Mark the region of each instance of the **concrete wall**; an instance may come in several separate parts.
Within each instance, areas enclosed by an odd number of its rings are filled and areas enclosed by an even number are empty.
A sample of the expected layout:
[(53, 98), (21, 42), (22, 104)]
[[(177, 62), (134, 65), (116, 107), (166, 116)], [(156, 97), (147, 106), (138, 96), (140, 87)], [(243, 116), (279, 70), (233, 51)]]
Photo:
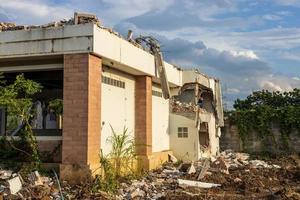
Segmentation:
[[(199, 142), (198, 131), (195, 126), (195, 121), (181, 115), (170, 113), (170, 144), (171, 150), (178, 159), (187, 160), (198, 160), (199, 158)], [(188, 138), (178, 138), (178, 127), (188, 127)]]
[(242, 150), (242, 143), (240, 139), (237, 127), (229, 124), (228, 121), (225, 121), (225, 127), (222, 128), (222, 132), (220, 140), (220, 148), (222, 152), (222, 150), (231, 149), (235, 151), (238, 152)]
[(134, 138), (135, 124), (135, 80), (133, 76), (105, 67), (104, 66), (102, 75), (108, 77), (125, 82), (125, 88), (122, 88), (102, 83), (102, 93), (101, 112), (102, 120), (101, 143), (101, 147), (105, 155), (111, 151), (111, 146), (107, 139), (111, 136), (112, 132), (110, 125), (112, 126), (114, 130), (118, 133), (122, 133), (125, 126), (128, 130), (128, 132), (132, 138)]
[[(288, 140), (283, 139), (280, 130), (276, 124), (272, 126), (272, 135), (267, 137), (263, 139), (259, 137), (257, 133), (253, 131), (249, 133), (245, 140), (245, 143), (243, 144), (239, 135), (237, 127), (234, 125), (232, 125), (225, 121), (225, 126), (222, 130), (222, 135), (220, 139), (220, 144), (221, 150), (232, 149), (236, 151), (259, 152), (266, 152), (266, 151), (274, 153), (298, 152), (300, 152), (300, 135), (297, 131), (290, 133)], [(286, 147), (284, 141), (288, 141), (288, 147)]]
[(206, 87), (211, 88), (210, 86), (210, 82), (209, 77), (206, 76), (200, 73), (196, 72), (196, 70), (186, 70), (182, 72), (182, 83), (189, 83), (197, 81), (201, 84), (205, 86)]
[(81, 52), (89, 52), (92, 50), (93, 42), (93, 34), (94, 24), (81, 24), (80, 25), (46, 28), (42, 29), (38, 29), (24, 30), (14, 31), (0, 32), (0, 58), (10, 57), (25, 56), (33, 55), (54, 54), (70, 53)]
[[(154, 95), (152, 95), (152, 150), (153, 152), (157, 152), (170, 149), (170, 144), (169, 146), (170, 141), (169, 132), (169, 100), (164, 99), (163, 97), (159, 97)], [(151, 89), (161, 93), (161, 87), (153, 85)]]

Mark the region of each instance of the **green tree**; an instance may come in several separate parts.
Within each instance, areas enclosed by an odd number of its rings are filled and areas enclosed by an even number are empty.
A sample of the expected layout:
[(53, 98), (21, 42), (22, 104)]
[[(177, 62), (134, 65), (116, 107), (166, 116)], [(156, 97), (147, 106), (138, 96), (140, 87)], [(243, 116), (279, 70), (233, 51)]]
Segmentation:
[[(30, 157), (31, 161), (36, 162), (34, 163), (39, 163), (39, 159), (37, 147), (37, 143), (32, 131), (31, 123), (30, 123), (34, 113), (30, 112), (32, 106), (33, 96), (41, 91), (42, 87), (41, 85), (31, 80), (25, 79), (23, 74), (17, 76), (15, 81), (11, 84), (7, 85), (4, 80), (3, 74), (0, 74), (0, 106), (5, 107), (10, 118), (16, 122), (22, 122), (24, 127), (19, 131), (18, 135), (23, 144), (23, 149), (19, 149), (15, 146), (14, 148), (19, 150), (26, 154), (26, 155)], [(14, 129), (16, 129), (18, 123), (16, 123)], [(10, 141), (11, 145), (14, 144)]]

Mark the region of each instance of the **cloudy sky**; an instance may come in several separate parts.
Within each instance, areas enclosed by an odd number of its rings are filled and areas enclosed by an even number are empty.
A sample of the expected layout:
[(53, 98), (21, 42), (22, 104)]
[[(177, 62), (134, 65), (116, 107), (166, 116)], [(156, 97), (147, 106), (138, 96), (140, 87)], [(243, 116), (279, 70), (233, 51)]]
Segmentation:
[(153, 35), (161, 42), (165, 59), (184, 68), (197, 68), (208, 75), (219, 77), (223, 84), (223, 93), (229, 106), (236, 97), (244, 97), (254, 90), (265, 88), (264, 89), (285, 91), (300, 86), (300, 0), (8, 0), (0, 0), (0, 21), (11, 21), (21, 24), (41, 24), (64, 18), (70, 18), (74, 11), (89, 12), (96, 14), (101, 20), (105, 26), (112, 27), (121, 33), (126, 34), (128, 29), (132, 29), (136, 35)]

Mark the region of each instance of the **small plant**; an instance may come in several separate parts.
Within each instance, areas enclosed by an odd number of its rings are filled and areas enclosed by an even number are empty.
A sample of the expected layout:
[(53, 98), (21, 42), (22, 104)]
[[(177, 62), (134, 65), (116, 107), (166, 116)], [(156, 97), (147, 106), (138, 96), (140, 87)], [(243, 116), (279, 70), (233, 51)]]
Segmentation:
[(100, 161), (102, 172), (102, 176), (96, 176), (92, 189), (92, 191), (96, 191), (101, 190), (112, 193), (115, 193), (119, 186), (120, 181), (124, 179), (129, 179), (134, 177), (134, 162), (136, 161), (135, 148), (135, 144), (133, 140), (128, 133), (128, 129), (124, 128), (122, 134), (117, 134), (111, 126), (112, 134), (106, 141), (111, 144), (112, 148), (111, 152), (104, 156), (101, 150), (100, 155)]
[(133, 139), (129, 136), (127, 128), (124, 128), (122, 133), (121, 134), (117, 134), (111, 126), (112, 133), (111, 137), (110, 137), (106, 140), (112, 145), (112, 149), (108, 156), (111, 160), (112, 166), (114, 170), (117, 177), (119, 177), (122, 173), (122, 172), (126, 173), (130, 172), (133, 173), (134, 171), (133, 165), (136, 158), (135, 149), (135, 144)]
[(111, 161), (109, 160), (108, 156), (104, 156), (101, 150), (100, 155), (100, 161), (102, 172), (102, 176), (97, 175), (94, 180), (94, 182), (92, 186), (92, 192), (96, 192), (100, 190), (101, 191), (105, 191), (111, 193), (115, 193), (117, 190), (119, 186), (119, 183), (116, 175), (114, 172)]

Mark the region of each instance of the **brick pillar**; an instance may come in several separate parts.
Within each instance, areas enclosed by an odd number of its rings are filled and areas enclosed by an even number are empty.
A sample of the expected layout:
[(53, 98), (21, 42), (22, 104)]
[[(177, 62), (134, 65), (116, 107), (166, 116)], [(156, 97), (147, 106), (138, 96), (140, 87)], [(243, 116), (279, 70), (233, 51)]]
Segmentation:
[(149, 168), (149, 162), (148, 157), (152, 155), (152, 78), (149, 76), (136, 76), (135, 93), (135, 133), (136, 149), (137, 155), (141, 158), (142, 162), (142, 168)]
[(96, 169), (99, 165), (100, 138), (101, 130), (101, 77), (102, 68), (101, 59), (95, 56), (86, 53), (84, 54), (72, 54), (64, 55), (64, 99), (63, 103), (64, 109), (62, 153), (62, 164), (60, 167), (60, 175), (62, 179), (67, 180), (74, 183), (85, 180), (89, 178), (92, 170)]

